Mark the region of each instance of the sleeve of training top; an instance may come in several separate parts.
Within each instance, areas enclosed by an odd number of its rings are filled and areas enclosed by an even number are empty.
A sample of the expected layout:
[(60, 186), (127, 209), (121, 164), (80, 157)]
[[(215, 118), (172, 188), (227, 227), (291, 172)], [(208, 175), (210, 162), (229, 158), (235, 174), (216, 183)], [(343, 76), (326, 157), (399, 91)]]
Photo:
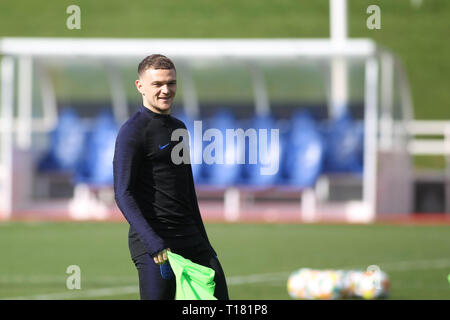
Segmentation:
[(158, 236), (145, 219), (133, 195), (134, 182), (136, 178), (142, 155), (141, 145), (142, 145), (140, 137), (142, 133), (136, 132), (129, 127), (121, 129), (116, 140), (113, 164), (114, 184), (115, 199), (119, 208), (130, 225), (135, 229), (147, 251), (152, 257), (165, 248), (162, 239)]

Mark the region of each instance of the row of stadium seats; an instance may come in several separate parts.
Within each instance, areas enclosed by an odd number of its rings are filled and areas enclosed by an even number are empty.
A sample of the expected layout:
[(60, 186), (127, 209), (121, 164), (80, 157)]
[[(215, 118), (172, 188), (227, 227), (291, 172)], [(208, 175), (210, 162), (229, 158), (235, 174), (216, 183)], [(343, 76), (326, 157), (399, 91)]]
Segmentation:
[[(289, 121), (277, 120), (270, 116), (256, 116), (251, 119), (237, 119), (228, 110), (220, 110), (207, 120), (202, 119), (202, 133), (212, 127), (219, 131), (224, 139), (223, 145), (224, 159), (235, 157), (239, 150), (226, 147), (226, 129), (255, 129), (257, 133), (257, 164), (249, 164), (249, 139), (245, 140), (245, 164), (206, 164), (203, 153), (210, 142), (202, 137), (202, 148), (193, 148), (193, 141), (191, 137), (191, 159), (203, 159), (200, 165), (191, 160), (195, 183), (200, 184), (221, 187), (240, 185), (255, 187), (264, 187), (278, 185), (284, 186), (307, 187), (313, 186), (320, 175), (330, 173), (362, 173), (363, 129), (361, 124), (353, 120), (347, 115), (328, 123), (318, 122), (308, 112), (296, 112)], [(103, 111), (94, 120), (93, 124), (89, 126), (84, 123), (73, 109), (67, 108), (60, 113), (58, 125), (52, 133), (49, 151), (40, 162), (38, 168), (40, 172), (63, 171), (73, 174), (74, 183), (86, 183), (92, 185), (113, 185), (112, 164), (115, 140), (119, 127), (110, 111)], [(192, 138), (194, 133), (194, 121), (180, 112), (174, 115), (185, 123)], [(258, 149), (262, 146), (259, 133), (262, 128), (267, 130), (267, 147), (263, 150), (267, 157), (263, 160)], [(271, 129), (279, 128), (279, 149), (271, 151)], [(270, 168), (274, 169), (273, 174), (261, 175), (262, 170)]]
[[(258, 164), (249, 164), (249, 144), (247, 139), (245, 145), (245, 156), (246, 164), (242, 165), (230, 164), (217, 164), (213, 165), (199, 164), (192, 165), (194, 175), (196, 183), (224, 187), (235, 184), (262, 187), (277, 185), (303, 187), (313, 186), (320, 174), (347, 173), (361, 174), (363, 166), (363, 128), (362, 124), (352, 119), (348, 113), (340, 118), (330, 122), (322, 123), (318, 121), (308, 112), (296, 112), (289, 121), (277, 120), (270, 116), (256, 116), (250, 119), (236, 120), (232, 113), (226, 110), (219, 110), (212, 118), (202, 122), (203, 132), (209, 128), (218, 129), (225, 138), (227, 128), (241, 128), (245, 130), (252, 128), (256, 130), (266, 129), (268, 146), (266, 150), (270, 150), (270, 129), (279, 129), (279, 152), (275, 154), (269, 154), (270, 159), (265, 159), (264, 164), (261, 163), (259, 148), (261, 144), (258, 135), (258, 142), (257, 146)], [(279, 169), (274, 175), (261, 175), (261, 167), (268, 167), (271, 160), (275, 161), (279, 159)], [(182, 114), (176, 115), (186, 124), (191, 137), (194, 133), (193, 120)], [(201, 158), (204, 149), (210, 142), (203, 142), (203, 148), (199, 150), (193, 149), (191, 144), (191, 160), (195, 157), (195, 152), (200, 153), (196, 158)], [(225, 153), (224, 158), (230, 156)]]
[(111, 112), (107, 111), (103, 111), (95, 118), (93, 123), (89, 125), (82, 121), (74, 109), (70, 108), (65, 108), (60, 112), (57, 127), (50, 133), (50, 146), (48, 151), (40, 161), (37, 168), (41, 172), (65, 172), (72, 175), (74, 184), (85, 183), (92, 185), (104, 186), (113, 184), (113, 179), (112, 162), (114, 151), (115, 141), (119, 128)]

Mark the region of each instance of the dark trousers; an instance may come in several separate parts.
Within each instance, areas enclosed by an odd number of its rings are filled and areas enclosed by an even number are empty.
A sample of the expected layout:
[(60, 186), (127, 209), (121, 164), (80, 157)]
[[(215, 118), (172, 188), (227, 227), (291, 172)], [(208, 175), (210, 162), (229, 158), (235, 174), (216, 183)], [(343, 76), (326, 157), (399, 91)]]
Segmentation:
[[(143, 254), (132, 259), (138, 271), (139, 280), (140, 296), (141, 300), (175, 300), (176, 285), (175, 277), (169, 280), (162, 278), (159, 265), (154, 262), (152, 257), (148, 254)], [(215, 275), (214, 280), (216, 284), (214, 295), (218, 300), (229, 300), (228, 291), (225, 276), (223, 270), (219, 261), (208, 246), (203, 243), (202, 244), (190, 247), (180, 248), (171, 248), (171, 251), (180, 255), (185, 258), (190, 260), (195, 263), (211, 268), (215, 271)]]

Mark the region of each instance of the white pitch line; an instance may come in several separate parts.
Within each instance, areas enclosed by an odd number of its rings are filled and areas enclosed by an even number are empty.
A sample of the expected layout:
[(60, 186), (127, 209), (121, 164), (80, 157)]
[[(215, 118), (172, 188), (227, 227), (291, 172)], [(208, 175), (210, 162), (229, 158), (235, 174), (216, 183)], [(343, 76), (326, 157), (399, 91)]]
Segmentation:
[[(118, 287), (83, 290), (76, 290), (68, 292), (64, 292), (26, 296), (3, 298), (3, 300), (51, 300), (74, 299), (112, 296), (124, 294), (132, 294), (140, 292), (138, 286), (134, 285), (132, 286), (124, 286)], [(403, 271), (429, 269), (437, 269), (450, 267), (450, 259), (439, 259), (435, 260), (427, 260), (405, 261), (382, 263), (377, 264), (382, 270), (391, 271)], [(233, 276), (227, 277), (227, 285), (239, 285), (252, 283), (271, 282), (277, 282), (283, 280), (287, 280), (287, 278), (291, 272), (279, 272), (275, 273), (271, 273), (255, 274), (239, 276)], [(345, 266), (347, 267), (336, 268), (345, 270), (359, 268), (354, 266)]]
[(42, 294), (27, 296), (5, 298), (1, 300), (58, 300), (71, 299), (88, 298), (119, 295), (124, 294), (133, 294), (139, 292), (139, 287), (135, 285), (133, 286), (127, 286), (112, 288), (106, 288), (83, 290), (76, 290), (56, 293), (46, 294)]
[[(34, 275), (30, 276), (20, 275), (9, 275), (11, 276), (4, 275), (0, 275), (0, 284), (16, 283), (45, 284), (54, 284), (63, 283), (67, 280), (67, 276), (43, 275)], [(117, 277), (111, 276), (105, 276), (85, 277), (81, 276), (81, 281), (85, 283), (108, 283), (115, 282), (130, 283), (136, 280), (136, 277), (124, 276)]]

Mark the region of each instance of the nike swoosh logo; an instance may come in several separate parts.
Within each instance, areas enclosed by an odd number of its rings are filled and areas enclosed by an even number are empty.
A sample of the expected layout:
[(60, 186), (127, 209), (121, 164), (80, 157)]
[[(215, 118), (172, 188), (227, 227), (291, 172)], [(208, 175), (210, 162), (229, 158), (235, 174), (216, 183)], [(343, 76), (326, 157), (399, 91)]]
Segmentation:
[(161, 150), (165, 148), (170, 144), (168, 142), (167, 144), (162, 146), (160, 144), (159, 146), (160, 151)]

